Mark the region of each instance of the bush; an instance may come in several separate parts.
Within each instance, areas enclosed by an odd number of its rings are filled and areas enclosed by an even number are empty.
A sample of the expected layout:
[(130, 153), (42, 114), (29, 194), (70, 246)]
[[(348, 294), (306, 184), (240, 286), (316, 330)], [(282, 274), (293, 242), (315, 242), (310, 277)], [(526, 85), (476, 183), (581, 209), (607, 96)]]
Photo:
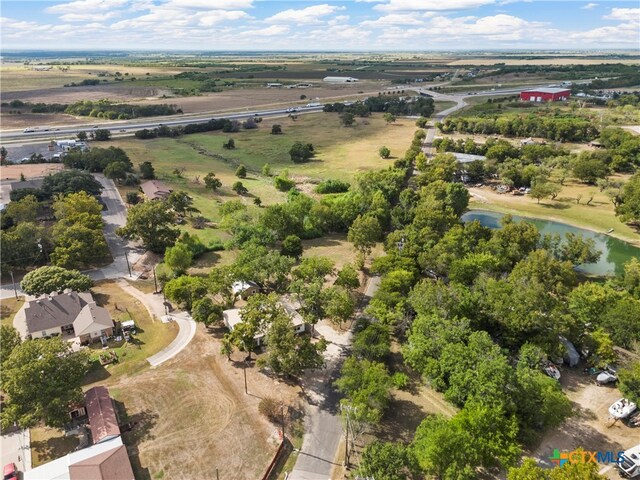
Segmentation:
[(272, 127), (271, 132), (272, 135), (278, 135), (283, 133), (282, 130), (282, 126), (278, 124), (274, 124)]
[(247, 170), (245, 166), (243, 165), (241, 165), (236, 169), (235, 174), (236, 176), (240, 178), (246, 178), (247, 174)]
[(406, 390), (408, 388), (409, 382), (409, 378), (405, 373), (401, 372), (396, 372), (396, 373), (392, 375), (392, 382), (395, 388), (402, 390)]
[(321, 194), (338, 193), (342, 193), (348, 191), (350, 187), (350, 183), (339, 180), (328, 179), (323, 181), (315, 187), (315, 192)]
[(127, 192), (126, 197), (126, 202), (131, 205), (134, 205), (140, 202), (140, 198), (137, 192)]
[(248, 193), (248, 190), (239, 180), (232, 185), (232, 190), (238, 194), (239, 195), (244, 195), (244, 194)]
[(260, 414), (264, 415), (267, 419), (273, 423), (280, 423), (282, 416), (282, 405), (275, 399), (271, 397), (265, 397), (259, 402), (258, 409)]
[(385, 146), (384, 146), (379, 149), (379, 153), (380, 157), (384, 159), (388, 159), (390, 157), (391, 153), (390, 149)]
[(290, 190), (295, 187), (295, 182), (286, 176), (282, 174), (282, 173), (274, 178), (274, 184), (277, 189), (281, 191), (286, 192)]
[(297, 141), (292, 146), (289, 152), (291, 159), (294, 163), (303, 163), (309, 161), (313, 157), (314, 153), (314, 148), (312, 144), (308, 143), (305, 144), (301, 142)]

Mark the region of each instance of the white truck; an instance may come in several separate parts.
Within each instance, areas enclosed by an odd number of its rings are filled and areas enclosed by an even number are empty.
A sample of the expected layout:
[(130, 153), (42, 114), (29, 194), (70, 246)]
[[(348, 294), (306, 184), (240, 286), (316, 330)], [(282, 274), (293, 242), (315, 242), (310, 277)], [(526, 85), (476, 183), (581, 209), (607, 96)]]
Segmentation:
[(621, 475), (627, 478), (640, 478), (640, 444), (639, 444), (625, 451), (623, 455), (622, 461), (618, 463), (618, 467)]

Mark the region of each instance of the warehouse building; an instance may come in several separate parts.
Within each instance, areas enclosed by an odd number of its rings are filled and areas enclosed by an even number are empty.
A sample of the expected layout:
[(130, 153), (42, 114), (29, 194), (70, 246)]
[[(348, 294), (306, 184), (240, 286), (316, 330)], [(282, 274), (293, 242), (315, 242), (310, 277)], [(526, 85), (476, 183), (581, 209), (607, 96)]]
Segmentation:
[(328, 76), (323, 78), (324, 83), (325, 82), (336, 83), (352, 83), (357, 82), (360, 80), (358, 79), (353, 77), (335, 76)]
[(536, 89), (523, 91), (520, 94), (521, 101), (537, 102), (560, 101), (566, 101), (570, 96), (570, 90), (565, 88), (540, 88)]

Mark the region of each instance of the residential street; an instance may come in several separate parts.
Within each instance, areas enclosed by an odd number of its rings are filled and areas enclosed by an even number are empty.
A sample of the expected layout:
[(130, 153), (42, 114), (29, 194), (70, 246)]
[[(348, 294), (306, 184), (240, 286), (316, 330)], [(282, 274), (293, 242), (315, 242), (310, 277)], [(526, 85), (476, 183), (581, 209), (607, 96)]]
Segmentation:
[(10, 463), (15, 463), (18, 470), (23, 472), (31, 469), (30, 431), (26, 429), (3, 435), (0, 438), (0, 447), (2, 464), (3, 466)]
[[(131, 265), (137, 261), (141, 254), (132, 247), (129, 242), (122, 239), (115, 234), (116, 229), (126, 224), (126, 207), (113, 181), (98, 173), (93, 175), (103, 186), (101, 197), (107, 209), (102, 211), (102, 216), (105, 224), (104, 234), (114, 261), (110, 264), (102, 268), (83, 272), (95, 280), (99, 280), (124, 277), (130, 276), (124, 251), (127, 251), (128, 259)], [(9, 298), (14, 296), (13, 286), (9, 283), (0, 285), (0, 299)], [(19, 286), (19, 282), (15, 281), (18, 295), (24, 295)]]
[[(316, 331), (324, 337), (329, 343), (325, 357), (327, 361), (327, 367), (319, 374), (313, 371), (304, 382), (304, 387), (310, 404), (307, 409), (305, 420), (305, 433), (300, 451), (294, 468), (288, 477), (291, 480), (330, 480), (332, 469), (338, 464), (334, 463), (343, 432), (339, 410), (339, 402), (340, 396), (333, 386), (333, 382), (337, 379), (342, 362), (348, 353), (348, 349), (351, 343), (351, 332), (337, 332), (331, 325), (321, 322), (316, 327)], [(365, 291), (365, 302), (363, 308), (378, 289), (381, 277), (375, 276), (369, 278)]]

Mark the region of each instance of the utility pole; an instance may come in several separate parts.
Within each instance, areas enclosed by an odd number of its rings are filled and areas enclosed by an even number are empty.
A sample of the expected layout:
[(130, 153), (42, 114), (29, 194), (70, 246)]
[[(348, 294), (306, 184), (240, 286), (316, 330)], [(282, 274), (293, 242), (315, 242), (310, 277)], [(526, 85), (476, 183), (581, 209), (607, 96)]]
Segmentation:
[(154, 265), (153, 268), (154, 286), (154, 293), (157, 294), (158, 292), (158, 288), (156, 274), (156, 265)]
[(133, 277), (132, 276), (130, 265), (128, 259), (127, 250), (125, 249), (124, 253), (126, 261), (129, 274), (129, 277)]
[(285, 436), (285, 406), (284, 401), (281, 406), (282, 407), (281, 416), (281, 425), (282, 431), (281, 429), (282, 435), (282, 439), (284, 442)]
[(10, 270), (10, 274), (11, 276), (13, 289), (14, 291), (15, 299), (18, 300), (18, 296), (17, 291), (15, 284), (15, 282), (13, 272), (14, 271)]

